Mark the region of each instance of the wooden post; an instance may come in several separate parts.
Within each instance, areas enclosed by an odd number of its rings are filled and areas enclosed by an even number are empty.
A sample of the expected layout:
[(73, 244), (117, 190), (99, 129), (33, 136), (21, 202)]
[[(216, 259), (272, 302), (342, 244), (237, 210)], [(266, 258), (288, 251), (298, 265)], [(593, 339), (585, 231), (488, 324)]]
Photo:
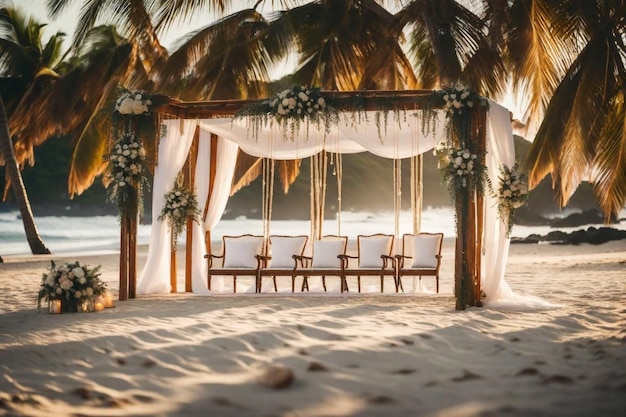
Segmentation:
[(132, 299), (136, 298), (136, 283), (137, 279), (136, 266), (137, 242), (137, 214), (128, 217), (129, 224), (128, 243), (128, 298)]
[[(192, 279), (193, 231), (193, 226), (194, 220), (188, 216), (186, 224), (186, 237), (185, 288), (185, 292), (192, 292)], [(191, 145), (186, 165), (186, 170), (185, 181), (188, 188), (193, 192), (195, 185), (195, 174), (197, 163), (199, 140), (199, 135), (200, 129), (197, 125), (194, 135), (193, 141)]]
[(119, 288), (118, 298), (120, 302), (128, 299), (128, 240), (129, 236), (127, 214), (122, 214), (120, 225), (120, 255)]
[(170, 293), (177, 293), (177, 252), (175, 240), (173, 231), (171, 231), (170, 238), (171, 245), (170, 258), (170, 287), (171, 285)]
[[(482, 195), (478, 195), (476, 201), (476, 218), (476, 233), (477, 237), (476, 248), (476, 265), (474, 289), (475, 294), (476, 306), (482, 307), (482, 285), (481, 281), (482, 267), (482, 248), (484, 229), (484, 199)], [(478, 144), (480, 149), (486, 150), (486, 137), (487, 115), (487, 107), (483, 105), (475, 108), (476, 113), (477, 135)], [(481, 164), (485, 164), (485, 159), (483, 155)]]
[[(216, 134), (211, 134), (210, 145), (210, 155), (209, 178), (209, 184), (207, 196), (205, 205), (201, 221), (203, 225), (206, 219), (208, 212), (209, 203), (213, 192), (215, 181), (217, 166), (217, 152), (218, 138)], [(205, 240), (206, 250), (208, 254), (212, 254), (211, 241), (211, 235), (209, 230), (205, 234)]]

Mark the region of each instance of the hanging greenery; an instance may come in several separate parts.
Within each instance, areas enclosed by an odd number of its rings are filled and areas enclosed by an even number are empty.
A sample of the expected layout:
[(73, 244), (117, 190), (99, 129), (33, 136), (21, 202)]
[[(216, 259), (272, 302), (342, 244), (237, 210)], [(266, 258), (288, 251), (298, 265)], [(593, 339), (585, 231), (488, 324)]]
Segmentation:
[(435, 152), (439, 158), (439, 164), (443, 179), (447, 185), (453, 201), (455, 201), (461, 193), (475, 191), (482, 195), (485, 187), (489, 182), (486, 165), (483, 163), (485, 152), (470, 144), (468, 147), (460, 148), (441, 146), (437, 147)]
[(182, 233), (186, 225), (187, 219), (190, 218), (199, 223), (200, 210), (195, 195), (196, 194), (183, 185), (183, 177), (179, 174), (174, 183), (173, 187), (164, 197), (164, 206), (157, 220), (166, 221), (169, 225), (173, 234), (175, 244), (178, 236)]
[(155, 138), (156, 130), (156, 119), (152, 113), (153, 101), (145, 91), (129, 90), (120, 86), (118, 90), (118, 98), (115, 103), (112, 114), (112, 128), (111, 132), (113, 143), (107, 159), (110, 163), (107, 175), (108, 179), (107, 191), (109, 200), (117, 204), (120, 216), (133, 216), (142, 211), (143, 205), (143, 188), (149, 186), (147, 178), (149, 167), (144, 140), (151, 140)]
[(141, 195), (144, 186), (148, 186), (146, 175), (147, 174), (146, 151), (140, 139), (135, 134), (126, 132), (121, 135), (112, 147), (112, 152), (107, 156), (110, 163), (110, 172), (109, 170), (110, 181), (107, 189), (109, 200), (116, 203), (121, 214), (128, 213), (129, 208), (129, 204), (140, 204), (140, 201), (136, 201), (138, 195)]
[(519, 163), (517, 160), (511, 168), (505, 165), (500, 166), (499, 186), (496, 197), (498, 200), (498, 213), (500, 218), (506, 225), (506, 236), (509, 237), (514, 223), (515, 210), (525, 205), (528, 199), (528, 180), (526, 175), (522, 171)]
[(284, 137), (293, 140), (300, 133), (303, 125), (306, 129), (306, 137), (308, 137), (309, 125), (314, 124), (318, 130), (323, 124), (326, 133), (330, 132), (330, 127), (338, 121), (338, 113), (326, 100), (321, 94), (320, 87), (295, 86), (290, 89), (283, 90), (275, 96), (244, 108), (235, 117), (245, 117), (250, 123), (255, 137), (258, 137), (258, 132), (274, 120), (278, 123), (281, 128)]

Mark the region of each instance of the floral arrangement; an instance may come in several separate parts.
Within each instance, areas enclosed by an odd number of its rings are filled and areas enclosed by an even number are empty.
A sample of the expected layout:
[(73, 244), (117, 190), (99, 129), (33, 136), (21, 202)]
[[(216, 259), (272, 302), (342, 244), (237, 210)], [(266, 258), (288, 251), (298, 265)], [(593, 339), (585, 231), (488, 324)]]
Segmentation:
[(280, 92), (274, 97), (252, 105), (241, 110), (236, 117), (246, 117), (253, 120), (254, 132), (258, 132), (262, 126), (266, 126), (270, 118), (276, 120), (282, 128), (285, 135), (293, 140), (300, 129), (300, 124), (312, 122), (319, 126), (323, 121), (328, 132), (331, 122), (339, 117), (322, 95), (319, 87), (295, 86)]
[(133, 116), (148, 114), (150, 113), (150, 106), (153, 104), (146, 92), (137, 90), (133, 91), (122, 89), (120, 96), (117, 100), (115, 106), (115, 111), (123, 115), (135, 115)]
[(190, 217), (197, 223), (200, 212), (195, 194), (190, 190), (182, 185), (182, 176), (179, 175), (172, 189), (164, 197), (165, 204), (158, 219), (159, 220), (168, 222), (173, 233), (175, 243), (177, 238), (182, 232), (186, 224), (187, 218)]
[(87, 265), (80, 265), (79, 261), (72, 263), (66, 263), (57, 267), (53, 260), (47, 272), (43, 273), (38, 299), (38, 305), (41, 306), (41, 301), (61, 300), (64, 311), (76, 311), (79, 304), (86, 301), (93, 301), (96, 297), (103, 296), (106, 291), (106, 284), (99, 278), (100, 272), (100, 265), (90, 269)]
[(463, 113), (468, 114), (468, 110), (472, 108), (477, 99), (477, 95), (462, 84), (457, 82), (453, 87), (442, 90), (442, 97), (444, 101), (444, 109), (449, 116), (462, 115)]
[(526, 175), (522, 172), (517, 160), (511, 169), (504, 164), (500, 168), (499, 185), (497, 194), (498, 204), (498, 212), (501, 219), (506, 223), (507, 229), (506, 236), (509, 237), (513, 227), (515, 210), (527, 203), (528, 195), (528, 184)]
[(134, 193), (137, 186), (141, 187), (147, 184), (146, 175), (147, 170), (146, 161), (146, 151), (141, 142), (133, 133), (123, 133), (120, 138), (113, 146), (112, 151), (108, 157), (111, 165), (111, 169), (110, 176), (112, 180), (108, 187), (109, 195), (109, 199), (116, 202), (121, 209), (129, 200), (131, 193)]
[(482, 193), (484, 189), (485, 183), (489, 183), (486, 166), (482, 162), (482, 155), (480, 151), (470, 148), (453, 148), (440, 145), (435, 151), (439, 157), (440, 167), (444, 180), (448, 185), (451, 194), (454, 199), (458, 194), (467, 190), (471, 190), (475, 189)]
[(308, 116), (313, 116), (323, 112), (326, 107), (325, 99), (321, 96), (319, 88), (310, 88), (303, 86), (295, 86), (291, 89), (282, 90), (275, 98), (269, 100), (270, 107), (275, 118), (279, 121), (284, 118), (293, 118), (302, 119)]

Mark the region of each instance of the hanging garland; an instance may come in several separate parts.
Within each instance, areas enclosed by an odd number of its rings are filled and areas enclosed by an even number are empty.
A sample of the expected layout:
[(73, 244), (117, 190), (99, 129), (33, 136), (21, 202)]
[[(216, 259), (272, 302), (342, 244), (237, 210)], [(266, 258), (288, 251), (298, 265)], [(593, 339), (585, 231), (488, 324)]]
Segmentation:
[(236, 117), (247, 119), (256, 139), (261, 130), (274, 120), (279, 124), (284, 137), (293, 141), (300, 133), (302, 126), (306, 128), (306, 137), (308, 137), (310, 123), (314, 124), (318, 130), (323, 123), (326, 133), (330, 132), (330, 127), (338, 121), (338, 113), (321, 94), (320, 87), (295, 86), (290, 89), (285, 89), (273, 97), (246, 107), (237, 113)]
[(141, 192), (142, 188), (148, 185), (146, 177), (147, 170), (146, 157), (146, 151), (141, 142), (133, 133), (126, 132), (121, 135), (115, 143), (111, 152), (108, 157), (110, 164), (110, 173), (111, 181), (107, 188), (109, 200), (116, 203), (120, 212), (125, 212), (128, 208), (128, 204), (133, 202), (136, 195)]
[(198, 205), (195, 193), (183, 185), (183, 177), (179, 174), (175, 181), (172, 189), (164, 195), (164, 206), (158, 218), (161, 221), (166, 221), (169, 225), (173, 234), (174, 244), (176, 243), (177, 238), (185, 228), (188, 217), (198, 224), (201, 212)]
[(514, 223), (515, 210), (525, 205), (528, 199), (528, 182), (527, 177), (522, 171), (517, 160), (511, 169), (504, 164), (500, 168), (499, 185), (497, 194), (498, 204), (498, 213), (500, 218), (506, 225), (506, 237), (509, 237)]
[(121, 216), (128, 215), (134, 215), (141, 212), (143, 207), (143, 188), (150, 186), (147, 178), (149, 171), (147, 157), (148, 153), (141, 138), (154, 138), (156, 130), (155, 121), (152, 112), (153, 101), (145, 91), (132, 91), (120, 86), (118, 92), (119, 96), (114, 105), (112, 117), (112, 134), (113, 142), (110, 153), (105, 157), (109, 162), (109, 169), (107, 174), (109, 183), (107, 187), (108, 199), (117, 205)]
[(446, 128), (446, 138), (444, 142), (439, 143), (435, 149), (435, 154), (439, 160), (439, 166), (443, 180), (447, 184), (453, 203), (463, 195), (474, 191), (483, 196), (485, 187), (491, 184), (484, 161), (485, 151), (479, 148), (471, 139), (471, 117), (472, 110), (478, 101), (480, 97), (459, 82), (452, 87), (439, 92), (444, 103), (444, 108), (448, 122)]

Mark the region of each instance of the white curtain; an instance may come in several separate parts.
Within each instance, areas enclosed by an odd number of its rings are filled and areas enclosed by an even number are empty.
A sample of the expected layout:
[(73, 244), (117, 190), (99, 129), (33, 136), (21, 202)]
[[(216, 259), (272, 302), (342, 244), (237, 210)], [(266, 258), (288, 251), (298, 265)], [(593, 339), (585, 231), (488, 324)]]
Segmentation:
[[(207, 272), (208, 264), (204, 257), (206, 253), (205, 232), (213, 229), (218, 222), (224, 211), (230, 192), (238, 150), (236, 143), (218, 137), (216, 156), (215, 160), (219, 162), (216, 167), (216, 175), (210, 201), (207, 201), (208, 197), (211, 166), (211, 133), (205, 130), (200, 131), (198, 156), (196, 168), (196, 192), (199, 206), (203, 209), (208, 204), (206, 220), (193, 224), (192, 249), (192, 291), (196, 294), (210, 294), (207, 284)], [(212, 283), (214, 288), (219, 289), (223, 284), (220, 278), (215, 278)]]
[(173, 186), (177, 175), (184, 164), (188, 154), (196, 125), (196, 121), (188, 120), (167, 120), (163, 122), (166, 128), (166, 135), (160, 138), (159, 149), (159, 160), (155, 169), (153, 188), (152, 221), (150, 242), (146, 262), (137, 282), (137, 294), (170, 293), (170, 255), (171, 247), (169, 226), (158, 219), (164, 204), (163, 197)]
[(348, 153), (369, 152), (385, 158), (405, 158), (425, 152), (433, 148), (437, 140), (443, 136), (445, 125), (445, 114), (438, 111), (436, 120), (427, 128), (423, 128), (419, 113), (407, 112), (406, 117), (400, 113), (400, 120), (396, 121), (390, 115), (387, 127), (377, 127), (375, 121), (375, 112), (368, 112), (360, 124), (354, 125), (348, 120), (342, 121), (336, 126), (332, 126), (329, 134), (325, 134), (323, 128), (319, 131), (315, 125), (309, 125), (308, 136), (306, 126), (302, 124), (300, 134), (296, 139), (283, 138), (281, 129), (276, 123), (272, 123), (255, 136), (243, 120), (228, 118), (204, 119), (200, 121), (201, 128), (238, 144), (245, 153), (259, 157), (267, 157), (277, 160), (305, 158), (325, 150), (336, 153)]
[[(556, 306), (537, 297), (515, 293), (504, 279), (510, 244), (510, 239), (506, 237), (506, 224), (498, 218), (497, 201), (490, 193), (485, 192), (485, 212), (484, 235), (481, 276), (482, 289), (486, 295), (484, 305), (490, 307), (516, 310), (554, 308)], [(489, 100), (486, 153), (486, 163), (491, 181), (496, 192), (499, 185), (500, 167), (503, 164), (510, 168), (515, 164), (515, 151), (509, 110)]]

